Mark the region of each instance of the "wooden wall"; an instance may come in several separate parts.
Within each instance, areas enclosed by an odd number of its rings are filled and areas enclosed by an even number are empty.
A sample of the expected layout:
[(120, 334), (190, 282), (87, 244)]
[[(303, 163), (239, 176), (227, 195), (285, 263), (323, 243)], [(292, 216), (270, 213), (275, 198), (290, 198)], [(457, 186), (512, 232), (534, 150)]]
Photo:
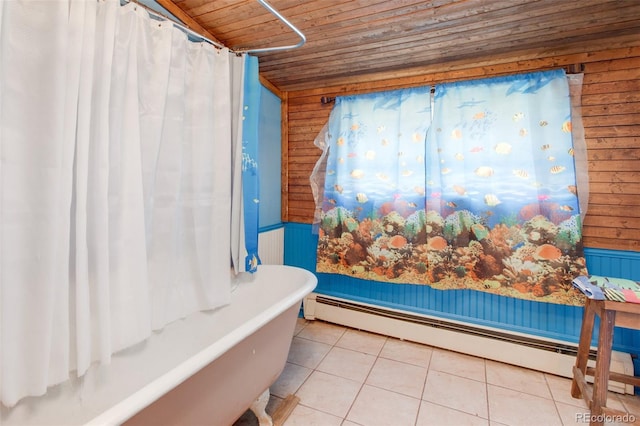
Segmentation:
[(520, 58), (511, 62), (455, 69), (430, 70), (423, 75), (408, 77), (396, 77), (315, 89), (283, 93), (283, 222), (312, 223), (315, 206), (309, 182), (309, 176), (321, 152), (314, 144), (314, 140), (328, 119), (332, 104), (322, 105), (319, 98), (432, 84), (448, 81), (478, 78), (584, 64), (583, 117), (588, 153), (590, 188), (589, 207), (583, 230), (585, 246), (595, 248), (640, 251), (640, 46), (619, 49), (528, 60)]

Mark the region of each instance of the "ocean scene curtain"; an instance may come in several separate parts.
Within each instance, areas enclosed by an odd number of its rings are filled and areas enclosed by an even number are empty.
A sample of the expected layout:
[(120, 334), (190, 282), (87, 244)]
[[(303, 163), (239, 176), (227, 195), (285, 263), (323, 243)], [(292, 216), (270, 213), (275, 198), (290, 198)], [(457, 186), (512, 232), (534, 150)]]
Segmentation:
[[(544, 72), (438, 85), (433, 98), (433, 122), (429, 118), (429, 97), (425, 93), (413, 110), (424, 120), (401, 129), (395, 125), (411, 115), (404, 107), (405, 98), (397, 92), (338, 99), (323, 138), (327, 150), (325, 183), (319, 205), (319, 238), (316, 271), (343, 274), (370, 280), (429, 285), (439, 289), (472, 289), (518, 298), (579, 306), (583, 300), (572, 286), (572, 278), (586, 274), (581, 232), (582, 226), (576, 179), (569, 84), (563, 70)], [(376, 106), (394, 106), (376, 116)], [(379, 145), (393, 149), (379, 156)], [(388, 138), (376, 132), (393, 128)], [(388, 190), (382, 198), (377, 186)], [(418, 160), (423, 169), (416, 168)]]
[(425, 223), (425, 141), (431, 115), (429, 87), (355, 96), (339, 97), (331, 114), (327, 129), (321, 136), (326, 151), (321, 161), (326, 163), (322, 198), (319, 204), (319, 237), (317, 271), (338, 273), (376, 280), (393, 280), (405, 282), (422, 282), (426, 267), (413, 247), (423, 247), (426, 242)]
[(429, 280), (435, 288), (471, 288), (519, 298), (569, 304), (580, 304), (582, 300), (571, 286), (572, 278), (586, 273), (582, 242), (580, 209), (577, 194), (569, 87), (563, 69), (482, 80), (438, 85), (435, 91), (434, 121), (427, 141), (429, 164), (427, 175), (429, 258)]
[(170, 22), (153, 20), (143, 8), (133, 3), (121, 7), (119, 0), (91, 1), (60, 1), (44, 2), (0, 2), (0, 148), (2, 152), (0, 190), (0, 312), (0, 395), (3, 406), (12, 407), (25, 397), (45, 394), (49, 386), (83, 375), (92, 366), (109, 363), (113, 353), (140, 342), (169, 323), (197, 311), (213, 309), (229, 303), (231, 292), (231, 235), (232, 145), (240, 135), (243, 58), (205, 42), (194, 43)]

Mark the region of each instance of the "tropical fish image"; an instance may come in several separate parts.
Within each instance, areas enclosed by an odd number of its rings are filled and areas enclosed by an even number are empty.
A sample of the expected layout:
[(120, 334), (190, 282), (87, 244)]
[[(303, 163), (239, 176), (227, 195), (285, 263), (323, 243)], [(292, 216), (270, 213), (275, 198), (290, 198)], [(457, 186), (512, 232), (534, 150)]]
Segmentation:
[(552, 168), (551, 166), (550, 172), (553, 174), (557, 174), (562, 172), (567, 168), (563, 166), (553, 166)]
[(454, 129), (451, 134), (451, 137), (454, 139), (461, 139), (462, 137), (462, 132), (458, 129)]
[(334, 188), (338, 193), (342, 194), (343, 190), (343, 187), (341, 185), (337, 184), (336, 185), (335, 183)]
[(384, 132), (385, 128), (385, 126), (383, 125), (379, 125), (381, 126), (378, 126), (376, 130), (378, 132), (376, 133), (380, 133)]
[(540, 128), (541, 127), (544, 127), (548, 125), (548, 122), (544, 120), (541, 120), (539, 123)]
[(484, 148), (481, 146), (474, 146), (476, 147), (472, 147), (470, 150), (471, 153), (477, 153), (482, 152)]
[(568, 151), (568, 153), (570, 156), (574, 156), (574, 148), (570, 148)]
[(451, 201), (445, 203), (446, 205), (447, 206), (451, 208), (456, 208), (457, 206), (457, 204), (455, 202)]
[(492, 194), (486, 194), (484, 198), (484, 202), (489, 206), (495, 206), (501, 203), (501, 202), (496, 195)]
[(416, 160), (418, 163), (422, 163), (424, 161), (424, 157), (422, 155), (418, 155), (417, 157), (416, 155)]
[(556, 160), (557, 159), (553, 156), (548, 156), (547, 159), (548, 161), (552, 162)]
[(486, 113), (484, 112), (479, 112), (475, 114), (474, 114), (472, 118), (475, 120), (477, 120), (482, 119), (486, 117)]
[(381, 145), (383, 146), (387, 146), (389, 143), (390, 142), (386, 139), (382, 139), (381, 141)]
[(482, 166), (477, 168), (474, 172), (477, 176), (482, 177), (489, 177), (493, 175), (494, 173), (494, 169), (488, 166)]
[(551, 145), (549, 144), (545, 144), (541, 146), (540, 149), (544, 151), (550, 149), (551, 147)]
[(458, 153), (455, 154), (454, 158), (459, 161), (460, 161), (464, 160), (464, 156), (463, 154), (458, 152)]
[(577, 195), (577, 189), (576, 185), (568, 185), (567, 188), (568, 191), (575, 195)]
[(444, 168), (442, 169), (441, 170), (441, 174), (447, 174), (451, 172), (452, 170), (448, 168)]
[(466, 195), (466, 189), (463, 187), (459, 185), (453, 185), (453, 189), (457, 194), (462, 195)]
[(566, 133), (571, 133), (572, 129), (572, 125), (570, 121), (565, 121), (562, 125), (562, 131)]
[(403, 170), (401, 174), (402, 174), (403, 177), (408, 177), (412, 175), (414, 173), (413, 170)]
[(371, 150), (370, 150), (365, 153), (365, 158), (368, 160), (374, 160), (376, 156), (376, 152)]
[(560, 206), (559, 209), (563, 211), (572, 211), (574, 210), (573, 207), (572, 207), (568, 205), (562, 205), (564, 206)]
[(360, 169), (354, 169), (350, 174), (351, 177), (357, 179), (361, 179), (364, 175), (364, 171)]
[(424, 135), (419, 133), (414, 133), (412, 136), (413, 143), (414, 142), (419, 142), (424, 141)]
[(344, 137), (339, 137), (336, 142), (337, 146), (341, 146), (344, 145), (345, 141)]
[(521, 130), (520, 128), (519, 134), (522, 138), (523, 137), (527, 136), (528, 132), (527, 129), (523, 128)]
[(494, 148), (494, 149), (496, 153), (504, 155), (510, 154), (512, 147), (509, 143), (503, 142), (496, 144)]
[(512, 171), (515, 176), (516, 176), (523, 179), (528, 179), (529, 175), (527, 171), (525, 170), (519, 169), (515, 169)]
[(360, 203), (366, 203), (368, 200), (368, 196), (367, 198), (366, 194), (360, 192), (356, 194), (356, 201)]
[(523, 119), (524, 117), (524, 113), (520, 112), (513, 114), (513, 121), (516, 122), (517, 122)]
[(253, 254), (251, 258), (248, 262), (250, 271), (255, 271), (257, 268), (259, 264), (258, 258), (254, 255)]

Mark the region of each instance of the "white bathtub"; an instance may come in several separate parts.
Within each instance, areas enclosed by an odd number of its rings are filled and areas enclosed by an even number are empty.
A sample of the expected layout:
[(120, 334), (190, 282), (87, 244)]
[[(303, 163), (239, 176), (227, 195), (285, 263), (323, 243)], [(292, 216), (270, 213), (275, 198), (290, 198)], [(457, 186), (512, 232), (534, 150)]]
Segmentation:
[(231, 425), (275, 381), (284, 368), (302, 299), (316, 287), (317, 279), (313, 274), (303, 269), (279, 265), (261, 265), (255, 275), (243, 274), (228, 306), (209, 313), (197, 313), (166, 326), (161, 332), (155, 333), (144, 343), (113, 356), (110, 366), (93, 368), (83, 379), (71, 381), (53, 388), (43, 397), (26, 399), (10, 410), (2, 407), (1, 425), (117, 425), (122, 423), (156, 425)]

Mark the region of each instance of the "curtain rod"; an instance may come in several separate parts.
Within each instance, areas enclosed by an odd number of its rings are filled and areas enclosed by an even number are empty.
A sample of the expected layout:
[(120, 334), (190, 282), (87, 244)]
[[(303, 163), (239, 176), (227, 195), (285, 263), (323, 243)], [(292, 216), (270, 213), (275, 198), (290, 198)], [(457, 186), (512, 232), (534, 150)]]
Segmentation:
[(219, 43), (208, 38), (194, 31), (184, 24), (171, 17), (166, 15), (151, 8), (143, 4), (136, 0), (120, 0), (121, 5), (125, 4), (132, 3), (144, 9), (153, 17), (157, 19), (163, 19), (171, 22), (177, 27), (188, 34), (207, 42), (220, 49), (227, 48), (223, 44)]
[[(261, 5), (299, 36), (301, 40), (297, 44), (293, 45), (253, 49), (239, 49), (237, 50), (229, 49), (230, 52), (238, 54), (263, 53), (273, 51), (285, 50), (298, 48), (305, 44), (306, 38), (304, 34), (296, 27), (292, 24), (274, 8), (264, 0), (257, 0)], [(222, 44), (214, 41), (194, 31), (186, 25), (178, 20), (152, 9), (136, 0), (121, 0), (121, 4), (132, 3), (143, 8), (153, 16), (157, 18), (168, 20), (185, 32), (193, 36), (209, 43), (218, 48), (228, 48)]]
[[(584, 72), (585, 68), (584, 63), (578, 63), (574, 64), (565, 65), (563, 68), (567, 74), (578, 74)], [(321, 104), (324, 105), (331, 103), (335, 101), (336, 97), (326, 96), (322, 96), (320, 99)], [(435, 91), (435, 86), (431, 85), (430, 93), (431, 91), (432, 95)]]
[(294, 45), (290, 45), (275, 47), (262, 48), (254, 49), (238, 50), (238, 52), (245, 53), (262, 53), (274, 51), (278, 51), (298, 48), (304, 45), (306, 41), (306, 37), (302, 32), (283, 16), (274, 8), (264, 0), (257, 0), (261, 5), (288, 27), (300, 37), (300, 41)]

